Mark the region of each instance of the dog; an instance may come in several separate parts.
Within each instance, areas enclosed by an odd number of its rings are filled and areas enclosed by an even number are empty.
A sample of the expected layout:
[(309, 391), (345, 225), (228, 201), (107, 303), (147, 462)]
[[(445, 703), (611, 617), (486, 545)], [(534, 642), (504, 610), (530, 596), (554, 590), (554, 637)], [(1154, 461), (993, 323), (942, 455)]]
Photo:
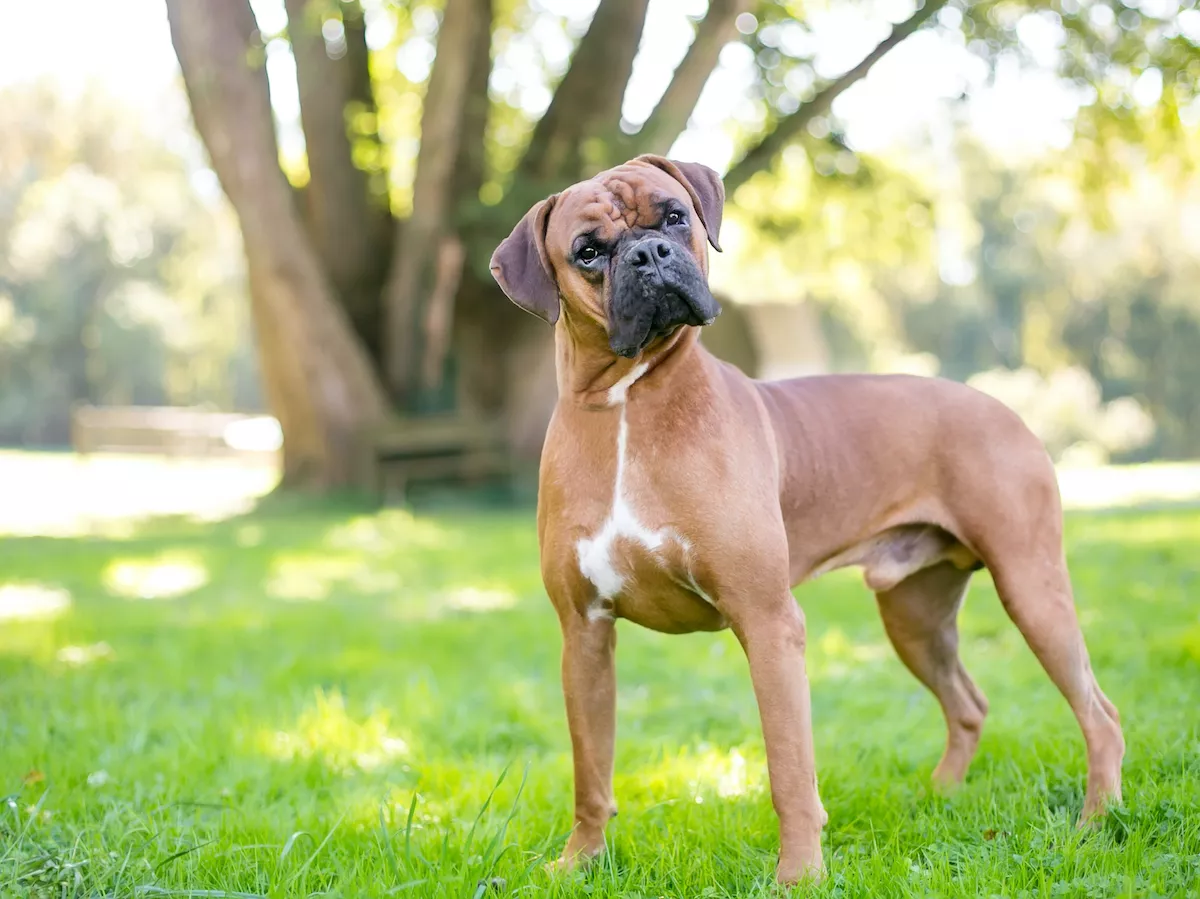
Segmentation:
[(549, 197), (529, 210), (491, 257), (491, 272), (510, 301), (554, 326), (558, 397), (540, 463), (537, 521), (542, 578), (563, 630), (562, 682), (574, 760), (574, 827), (556, 867), (569, 870), (603, 852), (605, 824), (616, 812), (613, 790), (616, 619), (670, 634), (732, 628), (747, 657), (763, 731), (772, 801), (779, 823), (778, 882), (789, 884), (823, 875), (821, 831), (829, 819), (819, 798), (805, 662), (806, 626), (791, 589), (832, 569), (858, 565), (877, 602), (887, 635), (904, 665), (935, 695), (945, 716), (948, 739), (932, 778), (948, 788), (962, 781), (977, 747), (988, 705), (958, 656), (957, 614), (974, 570), (989, 569), (1004, 608), (1074, 712), (1086, 743), (1088, 770), (1081, 825), (1120, 799), (1124, 741), (1116, 709), (1097, 684), (1077, 618), (1063, 547), (1061, 502), (1054, 468), (1040, 440), (1002, 403), (954, 381), (898, 375), (828, 375), (758, 382), (708, 353), (698, 337), (721, 311), (708, 286), (708, 248), (719, 250), (724, 191), (719, 175), (706, 166), (645, 154)]

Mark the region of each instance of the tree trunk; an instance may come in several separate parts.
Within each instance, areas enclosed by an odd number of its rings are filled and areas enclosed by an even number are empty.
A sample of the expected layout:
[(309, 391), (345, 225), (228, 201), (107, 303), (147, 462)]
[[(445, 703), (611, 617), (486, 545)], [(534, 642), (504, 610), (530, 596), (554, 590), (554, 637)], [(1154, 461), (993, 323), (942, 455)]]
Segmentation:
[[(454, 339), (461, 391), (471, 406), (484, 412), (505, 413), (513, 449), (523, 458), (537, 458), (557, 392), (553, 375), (553, 331), (532, 316), (516, 315), (492, 279), (486, 263), (493, 249), (530, 204), (587, 172), (616, 161), (621, 105), (643, 30), (649, 0), (602, 0), (547, 111), (537, 125), (504, 203), (488, 217), (461, 222), (460, 233), (470, 253), (455, 302)], [(479, 183), (467, 177), (459, 189), (460, 203), (469, 208)], [(486, 72), (476, 71), (474, 96), (481, 96), (486, 88)], [(482, 172), (481, 158), (473, 164), (465, 159), (458, 168)], [(481, 135), (486, 119), (473, 118)], [(463, 146), (466, 151), (482, 142), (465, 140)]]
[[(324, 14), (331, 6), (323, 0), (286, 0), (290, 39), (295, 60), (310, 179), (304, 193), (305, 221), (320, 259), (356, 330), (375, 359), (380, 358), (381, 290), (389, 265), (392, 224), (385, 183), (372, 187), (368, 174), (353, 164), (349, 118), (369, 121), (376, 111), (370, 81), (361, 6), (356, 2), (339, 4), (343, 20), (342, 40), (328, 45), (322, 33)], [(355, 139), (374, 146), (373, 153), (380, 153), (376, 130), (367, 127)]]
[[(285, 483), (325, 488), (354, 484), (363, 428), (384, 415), (388, 401), (371, 361), (381, 359), (389, 385), (405, 404), (440, 387), (446, 357), (453, 347), (461, 391), (469, 406), (507, 415), (516, 449), (537, 454), (554, 397), (552, 334), (540, 321), (514, 313), (486, 271), (490, 252), (528, 205), (578, 178), (640, 151), (666, 152), (684, 128), (740, 12), (751, 0), (713, 0), (667, 90), (639, 136), (621, 137), (620, 110), (644, 29), (649, 0), (602, 0), (498, 208), (480, 205), (489, 99), (492, 0), (445, 0), (436, 56), (423, 108), (412, 217), (393, 230), (378, 169), (369, 174), (379, 149), (369, 123), (374, 110), (360, 1), (287, 0), (311, 175), (300, 207), (281, 171), (259, 37), (248, 0), (166, 0), (171, 29), (199, 133), (241, 221), (265, 392), (284, 430)], [(947, 0), (925, 0), (925, 5), (868, 56), (752, 148), (725, 179), (730, 193), (776, 154), (891, 48), (918, 28)], [(321, 33), (321, 10), (344, 27)]]
[(284, 431), (284, 484), (325, 490), (356, 485), (360, 474), (362, 429), (381, 418), (386, 402), (367, 357), (335, 295), (296, 210), (289, 185), (280, 170), (265, 70), (252, 60), (262, 56), (257, 27), (247, 0), (166, 0), (170, 26), (197, 128), (210, 154), (212, 164), (238, 216), (249, 268), (251, 296), (266, 392)]
[[(444, 301), (454, 313), (459, 308), (457, 298), (465, 282), (472, 283), (472, 272), (481, 275), (484, 284), (494, 284), (488, 268), (492, 247), (488, 239), (487, 215), (491, 210), (483, 206), (479, 197), (486, 170), (485, 139), (490, 109), (488, 86), (492, 66), (491, 53), (492, 34), (490, 28), (477, 30), (474, 47), (471, 52), (471, 67), (461, 128), (462, 132), (452, 188), (454, 242), (462, 251), (455, 284), (455, 293)], [(452, 314), (446, 322), (448, 333), (433, 339), (427, 338), (422, 353), (422, 367), (430, 376), (421, 387), (431, 392), (440, 389), (446, 360), (455, 339), (457, 314)], [(443, 252), (447, 252), (446, 244), (450, 241), (443, 239)], [(448, 280), (444, 277), (434, 282), (443, 284)], [(447, 264), (447, 271), (453, 271), (452, 265)]]
[(707, 82), (718, 62), (720, 53), (724, 46), (735, 38), (737, 33), (735, 24), (737, 16), (750, 8), (754, 0), (710, 0), (706, 16), (698, 25), (694, 39), (662, 97), (641, 129), (630, 141), (636, 148), (636, 152), (665, 155), (684, 130)]
[(441, 251), (448, 229), (454, 224), (456, 167), (463, 151), (464, 125), (472, 85), (473, 55), (480, 43), (478, 36), (481, 30), (490, 36), (491, 0), (447, 0), (438, 36), (437, 51), (424, 102), (421, 123), (421, 140), (413, 188), (413, 213), (398, 229), (391, 273), (386, 288), (385, 374), (393, 396), (399, 403), (411, 405), (420, 362), (421, 322), (429, 320), (424, 309), (428, 296), (453, 297), (461, 269), (461, 255), (455, 272), (452, 252)]
[(602, 0), (546, 112), (536, 125), (528, 148), (518, 169), (519, 179), (530, 183), (533, 190), (553, 191), (583, 175), (584, 169), (600, 169), (616, 161), (610, 157), (619, 137), (620, 110), (645, 23), (648, 0)]

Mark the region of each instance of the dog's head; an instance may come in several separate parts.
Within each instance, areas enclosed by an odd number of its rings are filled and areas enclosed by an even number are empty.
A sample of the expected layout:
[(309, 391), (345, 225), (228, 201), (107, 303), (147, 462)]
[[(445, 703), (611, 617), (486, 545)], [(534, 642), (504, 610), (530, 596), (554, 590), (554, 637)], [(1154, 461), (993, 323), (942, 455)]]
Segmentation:
[(493, 253), (490, 270), (505, 293), (515, 304), (553, 324), (558, 320), (562, 304), (603, 325), (612, 352), (630, 359), (680, 327), (711, 324), (721, 310), (707, 285), (707, 242), (720, 251), (718, 239), (725, 193), (718, 174), (705, 166), (646, 155), (581, 182), (536, 204)]

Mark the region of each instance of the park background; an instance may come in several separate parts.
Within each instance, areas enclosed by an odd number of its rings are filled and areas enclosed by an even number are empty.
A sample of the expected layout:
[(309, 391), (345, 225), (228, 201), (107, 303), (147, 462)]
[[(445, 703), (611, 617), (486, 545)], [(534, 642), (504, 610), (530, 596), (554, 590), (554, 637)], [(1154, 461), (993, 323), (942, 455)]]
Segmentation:
[[(936, 706), (893, 658), (864, 587), (848, 572), (798, 592), (807, 614), (832, 895), (1188, 895), (1200, 885), (1200, 607), (1196, 606), (1200, 513), (1200, 9), (1180, 0), (811, 0), (6, 0), (0, 43), (0, 787), (0, 890), (15, 895), (473, 895), (480, 889), (603, 895), (768, 894), (774, 833), (753, 697), (733, 638), (622, 634), (618, 801), (611, 860), (587, 877), (552, 883), (540, 871), (570, 825), (570, 763), (557, 676), (558, 629), (540, 586), (528, 484), (555, 395), (550, 330), (503, 299), (486, 270), (491, 251), (535, 200), (642, 151), (707, 163), (725, 174), (729, 202), (712, 279), (726, 311), (703, 339), (720, 355), (762, 378), (841, 371), (906, 371), (962, 379), (1003, 399), (1026, 419), (1059, 464), (1080, 613), (1101, 683), (1121, 708), (1128, 738), (1127, 803), (1098, 835), (1075, 833), (1084, 759), (1070, 714), (1002, 614), (987, 576), (978, 577), (963, 620), (966, 661), (993, 703), (978, 762), (962, 796), (942, 801), (924, 786), (942, 740)], [(513, 492), (464, 476), (379, 506), (377, 471), (363, 463), (381, 432), (402, 443), (447, 418), (486, 428), (514, 465)]]

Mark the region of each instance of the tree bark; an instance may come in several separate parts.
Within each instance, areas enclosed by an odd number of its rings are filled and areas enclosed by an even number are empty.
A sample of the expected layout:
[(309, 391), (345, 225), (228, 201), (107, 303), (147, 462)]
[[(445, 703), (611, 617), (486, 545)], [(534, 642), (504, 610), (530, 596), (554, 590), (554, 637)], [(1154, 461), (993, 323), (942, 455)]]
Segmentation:
[(467, 213), (479, 207), (479, 192), (484, 180), (486, 165), (486, 134), (491, 106), (488, 86), (492, 68), (491, 48), (492, 44), (492, 23), (494, 12), (491, 2), (481, 2), (481, 10), (487, 13), (486, 21), (475, 32), (475, 41), (469, 52), (471, 67), (467, 85), (458, 155), (455, 165), (454, 191), (455, 217), (460, 223), (467, 217)]
[(727, 196), (731, 196), (737, 189), (759, 171), (768, 168), (779, 153), (817, 117), (829, 111), (835, 99), (855, 83), (867, 75), (871, 68), (892, 49), (912, 34), (946, 4), (947, 0), (925, 0), (924, 4), (907, 20), (894, 26), (890, 34), (854, 67), (824, 87), (810, 100), (793, 113), (779, 120), (775, 127), (741, 157), (729, 170), (723, 179)]
[(250, 288), (265, 387), (272, 408), (284, 430), (284, 484), (324, 490), (358, 485), (363, 429), (383, 416), (386, 401), (365, 353), (335, 295), (294, 205), (291, 190), (280, 168), (265, 71), (261, 64), (261, 47), (254, 16), (246, 0), (166, 0), (170, 28), (197, 128), (208, 150), (214, 168), (238, 216), (250, 273)]
[[(449, 339), (443, 342), (427, 342), (422, 352), (422, 366), (434, 376), (423, 385), (432, 392), (440, 388), (446, 358), (454, 344), (461, 341), (464, 311), (473, 308), (463, 304), (463, 297), (480, 287), (496, 289), (489, 270), (490, 255), (494, 247), (488, 227), (494, 211), (482, 205), (479, 195), (486, 173), (485, 139), (491, 105), (488, 88), (492, 65), (491, 54), (491, 28), (477, 31), (475, 46), (471, 54), (472, 66), (467, 92), (458, 159), (456, 163), (453, 189), (456, 240), (464, 250), (455, 295), (448, 303), (455, 310), (449, 325)], [(486, 360), (470, 357), (469, 353), (459, 352), (459, 370), (488, 364)], [(502, 306), (506, 300), (497, 293), (490, 298)], [(473, 375), (470, 370), (464, 374), (468, 382)]]
[(602, 0), (546, 112), (536, 125), (528, 148), (518, 169), (519, 179), (530, 183), (533, 190), (549, 192), (582, 175), (585, 166), (590, 169), (601, 168), (612, 163), (611, 151), (618, 142), (621, 106), (644, 27), (649, 0)]
[(393, 396), (400, 404), (411, 403), (420, 363), (419, 349), (423, 302), (433, 288), (439, 247), (448, 228), (455, 223), (456, 164), (464, 154), (465, 122), (472, 87), (473, 53), (478, 49), (480, 30), (490, 36), (491, 0), (447, 0), (438, 36), (437, 52), (423, 106), (421, 122), (421, 139), (413, 188), (413, 212), (397, 231), (392, 270), (386, 288), (385, 376)]
[(451, 232), (442, 237), (436, 252), (433, 284), (422, 318), (419, 388), (432, 394), (442, 385), (444, 364), (450, 348), (455, 297), (460, 285), (466, 251), (461, 240)]
[(710, 0), (707, 13), (697, 26), (695, 37), (658, 104), (640, 130), (630, 141), (639, 153), (666, 154), (685, 129), (706, 84), (718, 62), (721, 50), (737, 35), (735, 23), (738, 15), (749, 10), (754, 0)]
[[(370, 80), (362, 10), (358, 2), (339, 4), (343, 17), (344, 43), (341, 57), (332, 58), (322, 33), (323, 13), (330, 5), (322, 0), (286, 0), (289, 27), (288, 31), (296, 63), (302, 125), (305, 136), (310, 180), (303, 194), (306, 223), (319, 257), (360, 338), (375, 358), (379, 358), (381, 321), (380, 292), (387, 275), (392, 234), (385, 186), (372, 192), (368, 174), (354, 164), (349, 129), (349, 115), (375, 115), (375, 105)], [(378, 143), (377, 134), (366, 133), (357, 139)]]
[[(530, 204), (572, 180), (614, 161), (610, 156), (619, 149), (620, 110), (644, 26), (648, 0), (602, 0), (544, 116), (539, 121), (502, 207), (504, 214), (468, 224), (463, 233), (471, 254), (455, 303), (454, 337), (462, 389), (471, 406), (484, 412), (505, 413), (512, 448), (519, 458), (532, 459), (538, 456), (557, 392), (553, 376), (554, 348), (552, 330), (532, 316), (512, 315), (511, 305), (496, 286), (485, 264), (493, 248)], [(485, 86), (483, 72), (476, 75)]]

